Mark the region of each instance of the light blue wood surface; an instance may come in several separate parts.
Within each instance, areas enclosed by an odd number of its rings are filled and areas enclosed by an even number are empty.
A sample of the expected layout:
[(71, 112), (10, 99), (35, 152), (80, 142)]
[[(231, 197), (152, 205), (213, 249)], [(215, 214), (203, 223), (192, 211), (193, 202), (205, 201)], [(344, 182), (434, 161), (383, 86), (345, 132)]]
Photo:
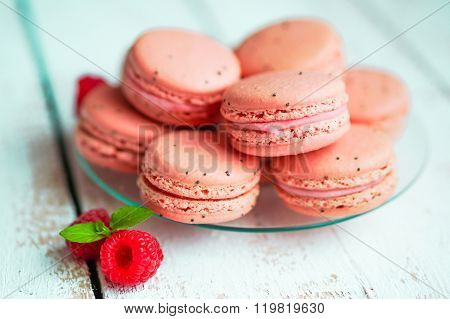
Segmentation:
[[(111, 287), (101, 278), (104, 298), (157, 298), (195, 297), (208, 298), (267, 297), (388, 298), (442, 297), (450, 294), (450, 231), (450, 214), (444, 201), (450, 190), (450, 149), (444, 146), (450, 138), (448, 80), (449, 7), (406, 34), (407, 43), (393, 42), (366, 60), (364, 64), (382, 67), (395, 72), (408, 84), (415, 114), (423, 121), (431, 141), (430, 162), (419, 182), (404, 195), (378, 212), (341, 224), (348, 233), (337, 227), (283, 234), (237, 234), (200, 229), (154, 220), (143, 226), (158, 237), (165, 251), (165, 261), (155, 277), (146, 284), (129, 290)], [(315, 16), (325, 19), (335, 26), (344, 38), (349, 64), (362, 59), (442, 3), (438, 1), (412, 2), (405, 12), (403, 2), (309, 1), (284, 0), (280, 1), (114, 1), (45, 1), (33, 2), (33, 21), (50, 34), (36, 30), (44, 54), (68, 146), (75, 119), (72, 110), (75, 79), (81, 74), (89, 72), (105, 76), (113, 83), (119, 75), (123, 55), (136, 36), (148, 28), (160, 26), (177, 26), (205, 32), (234, 47), (250, 32), (272, 21), (295, 16)], [(2, 242), (7, 252), (5, 262), (0, 264), (0, 292), (6, 293), (40, 272), (54, 260), (54, 251), (63, 252), (63, 243), (57, 236), (58, 230), (74, 216), (74, 207), (70, 200), (55, 146), (45, 104), (30, 52), (17, 15), (0, 4), (0, 21), (6, 21), (7, 29), (1, 28), (9, 46), (0, 51), (3, 63), (0, 77), (3, 100), (0, 115), (8, 120), (1, 133), (2, 161), (8, 169), (1, 172), (3, 179), (12, 183), (2, 184), (1, 197), (9, 209), (3, 213), (5, 219), (0, 228), (7, 238), (20, 244), (12, 246), (6, 241)], [(50, 270), (15, 293), (12, 297), (93, 297), (85, 265), (69, 262)], [(112, 209), (121, 205), (108, 197), (87, 179), (72, 159), (78, 197), (82, 209), (101, 206)], [(408, 271), (407, 273), (354, 238), (360, 239)], [(29, 227), (28, 234), (19, 228), (24, 223), (49, 226)], [(389, 28), (382, 26), (384, 19), (391, 22)], [(49, 239), (42, 243), (36, 240), (43, 236)], [(374, 18), (372, 11), (372, 7), (380, 14)], [(415, 50), (412, 56), (407, 49), (412, 46)], [(427, 62), (419, 65), (417, 57)]]
[(0, 200), (3, 206), (2, 210), (0, 228), (1, 239), (0, 244), (1, 255), (0, 262), (0, 297), (19, 298), (92, 298), (93, 295), (85, 263), (76, 262), (70, 255), (66, 259), (67, 251), (64, 247), (64, 241), (58, 235), (58, 229), (71, 222), (76, 215), (70, 201), (63, 176), (40, 84), (29, 47), (26, 42), (17, 16), (0, 5), (0, 19), (2, 23), (0, 34), (5, 43), (0, 51), (1, 66), (0, 79), (0, 94), (2, 98), (0, 117), (3, 123), (0, 135), (0, 144), (2, 148), (0, 155), (1, 171)]
[[(450, 6), (446, 5), (429, 19), (425, 20), (415, 27), (413, 31), (405, 33), (398, 41), (404, 55), (408, 59), (423, 73), (426, 78), (445, 95), (450, 99)], [(387, 35), (397, 34), (413, 25), (429, 14), (445, 5), (447, 1), (438, 0), (426, 1), (417, 0), (413, 1), (404, 0), (396, 1), (383, 0), (379, 1), (360, 1), (354, 0), (353, 2), (359, 9), (362, 15), (367, 17), (367, 19), (378, 25), (380, 30)]]

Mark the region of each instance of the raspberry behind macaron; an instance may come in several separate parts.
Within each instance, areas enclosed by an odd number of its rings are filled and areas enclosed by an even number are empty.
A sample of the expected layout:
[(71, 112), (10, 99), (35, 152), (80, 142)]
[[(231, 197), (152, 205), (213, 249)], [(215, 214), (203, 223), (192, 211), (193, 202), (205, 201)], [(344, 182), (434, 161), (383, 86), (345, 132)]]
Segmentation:
[(80, 114), (82, 103), (87, 94), (93, 89), (98, 86), (102, 84), (106, 84), (106, 82), (102, 78), (94, 76), (86, 75), (81, 77), (80, 77), (77, 82), (76, 107), (76, 113), (77, 117)]

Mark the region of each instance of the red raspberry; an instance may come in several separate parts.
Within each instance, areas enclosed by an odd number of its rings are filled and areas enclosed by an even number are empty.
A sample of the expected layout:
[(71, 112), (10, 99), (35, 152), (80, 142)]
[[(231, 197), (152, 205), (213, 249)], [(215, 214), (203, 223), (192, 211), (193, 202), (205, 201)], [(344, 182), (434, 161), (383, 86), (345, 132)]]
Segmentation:
[(134, 285), (145, 282), (155, 274), (163, 259), (163, 253), (157, 240), (150, 234), (146, 232), (137, 230), (122, 230), (112, 234), (105, 242), (101, 248), (100, 255), (101, 268), (106, 278), (114, 283), (124, 285)]
[[(66, 243), (72, 254), (77, 257), (86, 260), (96, 259), (99, 257), (100, 251), (101, 246), (105, 240), (104, 239), (90, 243), (78, 243), (74, 242), (66, 241)], [(108, 212), (104, 209), (100, 208), (101, 209), (93, 209), (86, 212), (80, 215), (71, 225), (90, 222), (101, 221), (107, 226), (109, 227), (110, 219)]]
[(79, 115), (80, 113), (81, 107), (83, 100), (90, 91), (94, 88), (101, 84), (105, 84), (106, 83), (102, 78), (98, 77), (91, 76), (85, 75), (87, 76), (83, 76), (78, 79), (77, 87), (76, 104), (76, 114)]

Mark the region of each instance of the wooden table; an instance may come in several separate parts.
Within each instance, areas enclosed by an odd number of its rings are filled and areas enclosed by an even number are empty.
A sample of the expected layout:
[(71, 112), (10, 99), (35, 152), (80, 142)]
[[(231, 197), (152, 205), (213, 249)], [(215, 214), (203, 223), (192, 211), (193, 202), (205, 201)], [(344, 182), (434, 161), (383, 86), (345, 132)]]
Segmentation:
[[(1, 37), (4, 41), (1, 50), (0, 93), (2, 98), (0, 140), (0, 177), (1, 219), (0, 296), (12, 298), (174, 298), (178, 297), (207, 298), (271, 297), (278, 298), (437, 298), (450, 296), (450, 210), (447, 201), (450, 197), (450, 4), (392, 42), (386, 43), (442, 5), (444, 1), (299, 1), (295, 0), (275, 1), (183, 1), (179, 0), (151, 1), (42, 1), (31, 3), (0, 0)], [(96, 270), (96, 264), (88, 266), (69, 257), (58, 231), (73, 220), (77, 212), (96, 207), (116, 208), (121, 205), (91, 183), (78, 167), (73, 157), (71, 134), (74, 125), (73, 106), (74, 82), (80, 74), (89, 72), (105, 76), (112, 82), (119, 75), (122, 58), (135, 37), (145, 29), (158, 26), (178, 26), (206, 32), (230, 45), (236, 45), (247, 33), (270, 21), (293, 16), (319, 16), (331, 22), (345, 38), (349, 63), (354, 63), (370, 55), (363, 63), (392, 70), (403, 78), (409, 86), (415, 115), (423, 121), (430, 141), (430, 161), (421, 177), (412, 188), (396, 200), (374, 213), (335, 226), (301, 232), (270, 234), (248, 234), (214, 231), (152, 219), (143, 226), (159, 239), (165, 251), (165, 260), (156, 276), (144, 285), (131, 289), (112, 288)]]

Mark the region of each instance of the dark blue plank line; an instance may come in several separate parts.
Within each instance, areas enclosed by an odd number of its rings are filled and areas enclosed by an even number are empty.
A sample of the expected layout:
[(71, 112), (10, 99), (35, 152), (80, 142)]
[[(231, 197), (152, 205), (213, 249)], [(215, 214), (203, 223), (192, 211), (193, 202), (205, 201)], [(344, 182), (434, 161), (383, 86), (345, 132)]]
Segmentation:
[[(32, 9), (27, 0), (17, 0), (16, 5), (21, 25), (31, 52), (32, 57), (38, 74), (41, 89), (43, 93), (47, 110), (51, 125), (53, 136), (55, 139), (66, 183), (72, 203), (78, 216), (82, 213), (79, 199), (77, 192), (71, 165), (69, 159), (68, 150), (64, 138), (64, 132), (61, 117), (57, 105), (51, 80), (48, 73), (48, 69), (40, 42), (35, 29)], [(87, 263), (90, 274), (90, 279), (93, 292), (96, 299), (103, 299), (103, 294), (95, 261), (91, 261)]]

